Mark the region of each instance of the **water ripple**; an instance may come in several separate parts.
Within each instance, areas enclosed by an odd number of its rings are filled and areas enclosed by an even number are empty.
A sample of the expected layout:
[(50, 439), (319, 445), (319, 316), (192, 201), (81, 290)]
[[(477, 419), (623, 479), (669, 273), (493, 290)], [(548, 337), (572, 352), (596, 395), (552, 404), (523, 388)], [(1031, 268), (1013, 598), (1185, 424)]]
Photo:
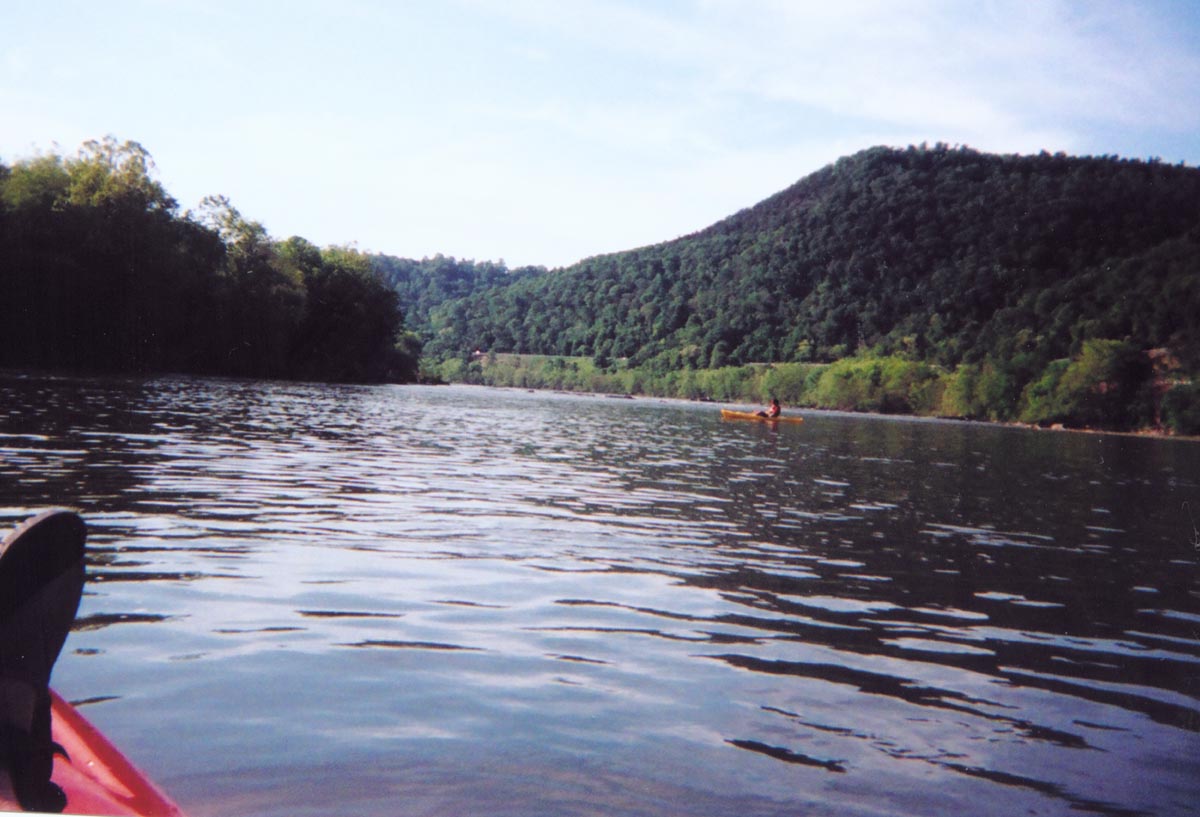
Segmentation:
[[(849, 814), (1192, 813), (1200, 771), (1200, 614), (1195, 555), (1179, 502), (1200, 503), (1200, 459), (1191, 443), (826, 415), (780, 430), (720, 423), (710, 406), (456, 388), (333, 387), (174, 378), (108, 381), (0, 376), (0, 398), (16, 408), (0, 418), (0, 520), (13, 523), (46, 504), (80, 507), (91, 527), (88, 592), (55, 680), (195, 813), (291, 813), (303, 781), (349, 797), (325, 810), (392, 814), (386, 803), (352, 795), (349, 780), (410, 780), (413, 762), (427, 765), (426, 813), (496, 812), (500, 790), (524, 800), (524, 814), (641, 813)], [(254, 779), (274, 779), (275, 801), (256, 800)], [(540, 784), (495, 783), (502, 767)], [(594, 766), (586, 782), (576, 775), (582, 758)]]

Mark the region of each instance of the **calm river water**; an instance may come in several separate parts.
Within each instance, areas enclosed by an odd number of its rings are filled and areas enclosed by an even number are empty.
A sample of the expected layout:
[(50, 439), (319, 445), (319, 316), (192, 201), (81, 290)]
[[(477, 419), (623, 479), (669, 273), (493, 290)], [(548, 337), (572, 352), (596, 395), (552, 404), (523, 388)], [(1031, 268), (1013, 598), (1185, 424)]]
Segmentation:
[(917, 815), (1194, 814), (1200, 811), (1200, 443), (816, 413), (797, 427), (721, 421), (714, 406), (451, 387), (342, 387), (188, 379), (105, 380), (0, 375), (0, 521), (6, 526), (49, 504), (76, 507), (90, 525), (89, 586), (53, 682), (193, 815)]

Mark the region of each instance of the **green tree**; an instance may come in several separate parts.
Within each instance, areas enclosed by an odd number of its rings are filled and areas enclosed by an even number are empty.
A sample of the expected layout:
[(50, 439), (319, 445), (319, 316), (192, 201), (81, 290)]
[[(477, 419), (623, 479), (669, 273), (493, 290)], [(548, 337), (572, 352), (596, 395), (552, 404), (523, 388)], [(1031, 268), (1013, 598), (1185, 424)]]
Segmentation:
[(262, 225), (243, 216), (225, 197), (207, 197), (196, 211), (179, 216), (177, 204), (154, 177), (154, 163), (142, 145), (109, 137), (85, 143), (74, 156), (42, 155), (0, 168), (0, 365), (102, 371), (166, 371), (282, 377), (379, 380), (415, 377), (419, 340), (403, 334), (396, 294), (360, 254), (335, 248), (324, 253), (302, 239), (274, 242)]
[(219, 299), (224, 305), (219, 353), (224, 357), (224, 364), (232, 373), (262, 377), (285, 377), (291, 373), (291, 346), (306, 312), (307, 293), (301, 268), (281, 258), (276, 246), (261, 223), (245, 218), (224, 196), (209, 196), (201, 202), (198, 220), (220, 236), (226, 248), (225, 261), (219, 280)]
[[(319, 263), (302, 265), (308, 307), (296, 334), (294, 353), (298, 375), (302, 377), (352, 381), (373, 381), (387, 379), (402, 371), (410, 378), (415, 372), (411, 362), (402, 356), (412, 354), (416, 344), (398, 334), (401, 325), (397, 294), (377, 277), (367, 256), (350, 247), (331, 247), (319, 252)], [(314, 260), (312, 251), (293, 239), (294, 255)]]
[(1084, 342), (1080, 356), (1068, 362), (1062, 361), (1051, 364), (1041, 378), (1026, 389), (1023, 421), (1039, 423), (1058, 422), (1074, 426), (1126, 429), (1149, 423), (1153, 415), (1153, 405), (1150, 362), (1142, 352), (1129, 342), (1097, 339)]
[(1200, 384), (1180, 384), (1171, 388), (1163, 397), (1162, 412), (1164, 425), (1174, 433), (1188, 435), (1200, 435)]

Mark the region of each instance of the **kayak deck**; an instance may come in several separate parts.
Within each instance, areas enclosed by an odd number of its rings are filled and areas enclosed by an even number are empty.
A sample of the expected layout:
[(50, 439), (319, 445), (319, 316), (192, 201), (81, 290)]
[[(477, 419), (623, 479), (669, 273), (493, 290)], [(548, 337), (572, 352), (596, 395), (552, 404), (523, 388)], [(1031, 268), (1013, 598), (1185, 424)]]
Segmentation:
[[(55, 754), (52, 781), (62, 788), (67, 797), (65, 813), (119, 817), (184, 817), (183, 811), (160, 790), (140, 771), (97, 729), (69, 703), (51, 689), (51, 738), (65, 750), (67, 757)], [(7, 771), (0, 768), (0, 812), (20, 812)]]
[(762, 416), (754, 412), (740, 411), (728, 409), (721, 409), (721, 415), (723, 419), (736, 420), (747, 420), (774, 423), (803, 423), (803, 417), (791, 415), (781, 415), (773, 418)]

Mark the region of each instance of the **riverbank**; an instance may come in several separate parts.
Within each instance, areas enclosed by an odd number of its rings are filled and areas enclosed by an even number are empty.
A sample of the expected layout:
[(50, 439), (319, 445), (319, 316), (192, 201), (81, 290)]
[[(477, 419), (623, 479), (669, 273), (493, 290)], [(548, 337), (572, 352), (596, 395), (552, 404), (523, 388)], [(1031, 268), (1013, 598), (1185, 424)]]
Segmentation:
[(1124, 433), (1161, 437), (1200, 437), (1200, 387), (1178, 376), (1169, 381), (1148, 365), (1144, 370), (1128, 366), (1128, 352), (1111, 345), (1090, 347), (1077, 360), (1053, 362), (1038, 378), (1022, 381), (990, 364), (966, 365), (950, 370), (927, 363), (892, 357), (859, 357), (828, 363), (751, 364), (710, 369), (687, 369), (660, 372), (619, 361), (603, 367), (590, 358), (492, 353), (475, 355), (469, 360), (448, 360), (427, 369), (445, 382), (601, 394), (631, 395), (724, 403), (765, 403), (773, 396), (792, 408), (980, 421), (1040, 429)]

